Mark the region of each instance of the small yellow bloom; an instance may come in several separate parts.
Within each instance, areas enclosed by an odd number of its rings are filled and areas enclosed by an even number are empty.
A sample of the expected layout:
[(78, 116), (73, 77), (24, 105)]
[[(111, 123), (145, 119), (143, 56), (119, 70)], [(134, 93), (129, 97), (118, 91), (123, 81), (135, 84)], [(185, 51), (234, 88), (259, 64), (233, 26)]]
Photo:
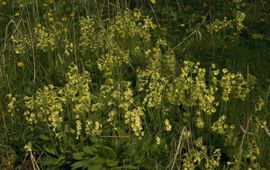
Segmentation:
[(2, 3), (3, 7), (4, 6), (7, 4), (4, 0)]
[(149, 1), (153, 4), (156, 4), (156, 0), (151, 0)]
[(154, 29), (158, 26), (157, 25), (153, 23), (152, 25), (151, 23), (151, 28)]
[(171, 125), (168, 119), (166, 119), (165, 122), (165, 130), (167, 131), (171, 131), (172, 126)]
[(19, 68), (24, 67), (24, 63), (20, 61), (21, 62), (17, 62), (17, 67), (21, 67)]
[(49, 17), (49, 21), (52, 22), (54, 21), (54, 18), (53, 17)]
[(253, 33), (252, 36), (253, 39), (256, 40), (263, 40), (264, 36), (263, 34), (255, 33)]
[(224, 68), (223, 70), (222, 68), (222, 72), (225, 74), (228, 73), (228, 69)]
[(74, 17), (75, 16), (75, 12), (72, 12), (70, 15), (70, 17)]
[(63, 21), (67, 21), (67, 17), (62, 17), (61, 21), (62, 20)]
[(19, 5), (20, 8), (24, 8), (25, 6), (26, 5), (22, 3), (20, 4)]
[(53, 13), (49, 12), (46, 14), (50, 17), (53, 15), (51, 14)]
[(17, 12), (15, 14), (16, 17), (20, 16), (20, 14), (21, 13)]
[(159, 136), (157, 136), (156, 139), (156, 144), (159, 145), (160, 145), (161, 140)]

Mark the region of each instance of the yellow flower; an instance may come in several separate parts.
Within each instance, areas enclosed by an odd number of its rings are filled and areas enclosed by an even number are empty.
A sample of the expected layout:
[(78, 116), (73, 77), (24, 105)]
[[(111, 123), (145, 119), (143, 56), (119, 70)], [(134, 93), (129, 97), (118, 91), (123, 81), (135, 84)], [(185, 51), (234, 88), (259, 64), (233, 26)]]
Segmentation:
[(51, 12), (48, 12), (47, 14), (50, 18), (53, 14)]
[(62, 20), (63, 21), (67, 21), (67, 17), (62, 17), (61, 21)]
[(25, 6), (26, 5), (22, 3), (20, 4), (19, 5), (20, 8), (24, 8)]
[(70, 15), (70, 17), (74, 17), (75, 16), (75, 12), (72, 12)]
[(20, 61), (21, 62), (17, 62), (17, 67), (24, 67), (24, 63)]
[(16, 17), (20, 16), (20, 14), (21, 13), (17, 12), (15, 14)]
[(165, 130), (167, 131), (171, 131), (171, 127), (172, 128), (170, 123), (168, 119), (166, 119), (165, 122)]
[(54, 0), (49, 0), (48, 3), (53, 4), (54, 2)]
[(3, 7), (4, 6), (7, 4), (4, 0), (2, 3)]
[(54, 19), (53, 17), (49, 17), (49, 21), (51, 22), (55, 20)]
[(222, 68), (222, 72), (225, 74), (228, 73), (228, 69), (224, 68), (223, 70)]
[(156, 0), (151, 0), (149, 1), (153, 4), (156, 4)]
[(161, 140), (159, 136), (157, 136), (156, 139), (156, 144), (159, 145), (160, 145), (160, 142)]
[(151, 28), (154, 29), (158, 26), (157, 25), (153, 23), (152, 25), (151, 23)]
[(264, 35), (259, 33), (253, 33), (252, 36), (253, 39), (256, 40), (262, 40), (264, 37)]

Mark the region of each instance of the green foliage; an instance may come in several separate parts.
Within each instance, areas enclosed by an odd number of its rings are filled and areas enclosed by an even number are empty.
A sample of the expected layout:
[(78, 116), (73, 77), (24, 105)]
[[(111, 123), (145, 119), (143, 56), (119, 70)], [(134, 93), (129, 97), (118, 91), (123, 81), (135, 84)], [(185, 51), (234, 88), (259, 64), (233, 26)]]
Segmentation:
[[(232, 67), (221, 59), (229, 50), (235, 48), (229, 43), (238, 44), (239, 50), (243, 40), (251, 38), (255, 41), (267, 41), (262, 33), (254, 33), (248, 38), (244, 37), (250, 17), (246, 7), (252, 7), (249, 3), (238, 1), (228, 1), (216, 2), (210, 1), (153, 1), (141, 2), (141, 10), (136, 9), (132, 10), (120, 8), (132, 6), (132, 1), (120, 2), (100, 1), (93, 4), (85, 1), (26, 1), (14, 2), (15, 9), (9, 3), (0, 6), (15, 16), (9, 21), (15, 26), (6, 32), (4, 44), (0, 49), (1, 58), (0, 73), (3, 102), (0, 108), (3, 125), (0, 142), (1, 168), (68, 169), (203, 169), (262, 169), (270, 166), (267, 161), (269, 148), (265, 144), (269, 138), (268, 121), (268, 95), (263, 94), (263, 88), (250, 70), (245, 74), (242, 67)], [(200, 57), (209, 54), (211, 61)], [(249, 51), (243, 46), (242, 51)], [(228, 10), (221, 8), (224, 4)], [(11, 9), (19, 10), (14, 13)], [(220, 49), (225, 50), (224, 55)], [(150, 16), (145, 15), (148, 11)], [(164, 17), (167, 13), (169, 18)]]

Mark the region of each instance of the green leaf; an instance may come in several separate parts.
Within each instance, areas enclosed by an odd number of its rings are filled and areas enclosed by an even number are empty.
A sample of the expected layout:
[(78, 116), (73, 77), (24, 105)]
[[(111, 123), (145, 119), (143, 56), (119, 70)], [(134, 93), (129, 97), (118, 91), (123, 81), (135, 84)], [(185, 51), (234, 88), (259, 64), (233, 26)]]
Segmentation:
[(50, 139), (47, 135), (43, 134), (39, 136), (39, 138), (45, 141), (50, 141)]
[(97, 137), (93, 137), (95, 136), (91, 137), (91, 142), (92, 142), (96, 144), (100, 143), (99, 142), (99, 138)]
[(110, 167), (117, 166), (118, 162), (118, 161), (107, 159), (106, 161), (106, 165)]
[(156, 163), (155, 160), (151, 159), (147, 159), (149, 160), (145, 160), (141, 162), (141, 166), (145, 168), (146, 169), (152, 169), (150, 170), (154, 169)]
[(89, 164), (102, 165), (104, 164), (106, 160), (104, 158), (100, 157), (95, 157), (91, 159), (88, 161)]
[(138, 170), (138, 167), (133, 165), (124, 165), (123, 168), (128, 169), (134, 170)]
[(87, 170), (106, 170), (104, 166), (103, 168), (103, 165), (88, 165), (87, 168)]
[(74, 170), (80, 168), (88, 166), (87, 165), (87, 163), (84, 159), (84, 161), (78, 161), (72, 164), (71, 166), (72, 170)]
[(57, 159), (56, 160), (54, 156), (46, 155), (48, 156), (43, 157), (42, 162), (44, 165), (49, 166), (53, 166), (57, 165), (58, 162)]
[(82, 160), (84, 158), (84, 154), (81, 152), (75, 152), (77, 153), (73, 153), (73, 158), (76, 160)]
[(56, 149), (52, 146), (47, 146), (45, 145), (43, 146), (45, 151), (46, 152), (52, 155), (57, 156), (57, 153)]
[(116, 154), (113, 149), (107, 146), (105, 146), (101, 148), (102, 154), (107, 158), (114, 160), (116, 159)]
[(83, 147), (83, 152), (87, 153), (88, 154), (93, 155), (96, 149), (92, 147), (88, 146), (84, 146), (86, 147)]

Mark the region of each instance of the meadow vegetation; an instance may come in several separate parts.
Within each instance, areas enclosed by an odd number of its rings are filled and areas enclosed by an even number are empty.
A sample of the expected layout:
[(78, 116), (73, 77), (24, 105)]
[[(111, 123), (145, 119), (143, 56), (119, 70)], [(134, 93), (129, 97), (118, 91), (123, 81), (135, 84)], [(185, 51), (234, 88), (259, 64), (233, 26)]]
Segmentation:
[(76, 169), (98, 170), (107, 169), (143, 169), (147, 170), (180, 169), (188, 170), (197, 169), (230, 169), (265, 170), (270, 168), (269, 94), (270, 90), (270, 5), (269, 1), (223, 0), (218, 1), (210, 0), (197, 1), (175, 0), (168, 1), (160, 0), (100, 0), (96, 1), (70, 0), (0, 0), (0, 113), (1, 117), (0, 144), (0, 168), (9, 170)]

